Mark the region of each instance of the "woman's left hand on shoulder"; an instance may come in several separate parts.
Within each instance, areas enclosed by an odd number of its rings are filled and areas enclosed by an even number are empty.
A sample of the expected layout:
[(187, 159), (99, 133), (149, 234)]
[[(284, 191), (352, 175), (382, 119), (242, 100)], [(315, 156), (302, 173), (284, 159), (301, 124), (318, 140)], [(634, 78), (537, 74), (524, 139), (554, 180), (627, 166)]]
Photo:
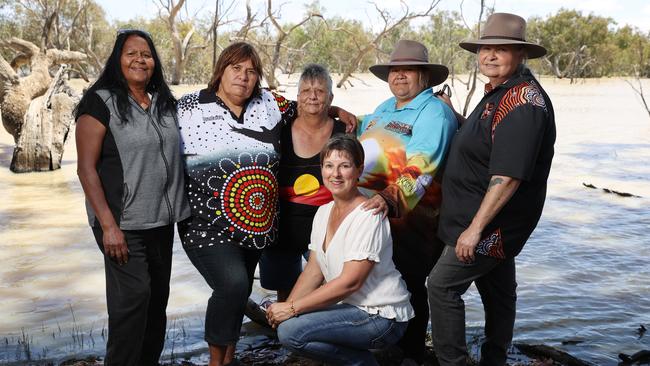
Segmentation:
[(294, 311), (293, 311), (289, 302), (277, 302), (270, 305), (267, 309), (267, 319), (270, 324), (275, 330), (279, 324), (288, 319), (294, 316)]

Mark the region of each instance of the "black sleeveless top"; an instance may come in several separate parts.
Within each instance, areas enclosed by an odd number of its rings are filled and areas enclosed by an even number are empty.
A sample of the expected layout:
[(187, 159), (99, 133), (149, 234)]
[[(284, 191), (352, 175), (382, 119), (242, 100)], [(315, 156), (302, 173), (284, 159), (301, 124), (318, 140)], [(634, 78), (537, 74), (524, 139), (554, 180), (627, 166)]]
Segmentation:
[[(323, 184), (321, 173), (319, 153), (306, 159), (295, 155), (292, 139), (292, 128), (293, 120), (282, 129), (281, 138), (281, 158), (279, 171), (280, 207), (279, 241), (271, 248), (275, 249), (295, 251), (301, 253), (307, 250), (311, 232), (313, 217), (320, 206), (333, 200), (331, 194)], [(345, 132), (345, 124), (335, 119), (331, 136)]]

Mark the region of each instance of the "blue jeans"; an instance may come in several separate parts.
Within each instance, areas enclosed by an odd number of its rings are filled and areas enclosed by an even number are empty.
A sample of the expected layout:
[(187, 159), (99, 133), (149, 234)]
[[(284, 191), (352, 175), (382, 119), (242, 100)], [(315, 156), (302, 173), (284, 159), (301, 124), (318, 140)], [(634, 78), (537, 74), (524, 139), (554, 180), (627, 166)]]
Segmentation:
[(407, 327), (407, 322), (398, 322), (393, 319), (387, 319), (375, 314), (370, 314), (354, 306), (346, 304), (337, 304), (321, 310), (300, 315), (282, 322), (278, 328), (278, 337), (281, 343), (292, 351), (312, 359), (336, 365), (378, 365), (369, 349), (383, 348), (389, 345), (394, 344), (401, 338)]
[(205, 318), (205, 341), (212, 345), (226, 346), (236, 344), (240, 336), (240, 330), (242, 325), (245, 307), (252, 288), (254, 273), (261, 251), (243, 248), (236, 245), (226, 243), (201, 248), (195, 247), (184, 247), (190, 260), (204, 278), (212, 290), (212, 294), (208, 301)]

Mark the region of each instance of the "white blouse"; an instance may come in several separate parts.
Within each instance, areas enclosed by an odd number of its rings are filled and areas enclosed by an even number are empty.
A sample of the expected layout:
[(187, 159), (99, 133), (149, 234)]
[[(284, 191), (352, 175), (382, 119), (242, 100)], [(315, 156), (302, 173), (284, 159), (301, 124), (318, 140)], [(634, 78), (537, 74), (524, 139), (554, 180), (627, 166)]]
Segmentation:
[(371, 211), (363, 211), (359, 205), (343, 220), (331, 239), (326, 252), (323, 251), (329, 217), (334, 201), (320, 207), (314, 218), (309, 249), (315, 252), (318, 263), (326, 282), (333, 280), (341, 274), (345, 262), (356, 260), (369, 260), (375, 263), (362, 287), (341, 301), (359, 308), (370, 314), (378, 314), (383, 317), (401, 322), (407, 321), (415, 316), (409, 300), (410, 295), (400, 273), (396, 269), (392, 259), (393, 251), (389, 222), (380, 215), (373, 215)]

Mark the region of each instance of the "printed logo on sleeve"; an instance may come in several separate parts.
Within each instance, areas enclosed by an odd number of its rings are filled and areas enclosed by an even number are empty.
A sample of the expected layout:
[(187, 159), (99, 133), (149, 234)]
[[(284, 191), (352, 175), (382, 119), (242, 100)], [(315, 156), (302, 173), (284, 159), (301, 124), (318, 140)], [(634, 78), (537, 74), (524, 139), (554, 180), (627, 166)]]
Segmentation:
[(365, 127), (365, 131), (368, 131), (369, 130), (376, 125), (377, 121), (378, 120), (371, 120), (368, 124), (366, 128)]

